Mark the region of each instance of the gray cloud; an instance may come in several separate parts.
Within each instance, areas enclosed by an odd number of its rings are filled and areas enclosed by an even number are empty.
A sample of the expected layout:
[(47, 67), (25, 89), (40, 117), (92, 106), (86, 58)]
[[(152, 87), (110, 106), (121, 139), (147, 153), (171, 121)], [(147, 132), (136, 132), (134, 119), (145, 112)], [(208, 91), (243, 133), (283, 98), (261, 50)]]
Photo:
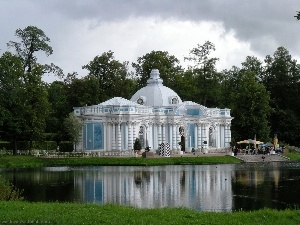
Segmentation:
[[(126, 1), (122, 0), (57, 0), (45, 1), (35, 0), (35, 4), (39, 5), (42, 11), (47, 10), (52, 10), (63, 15), (75, 20), (86, 19), (93, 19), (100, 23), (107, 21), (121, 21), (131, 17), (151, 17), (155, 16), (162, 19), (190, 20), (191, 21), (213, 21), (222, 22), (227, 31), (234, 30), (238, 39), (250, 42), (253, 49), (264, 55), (273, 53), (277, 47), (283, 46), (295, 53), (300, 51), (299, 47), (300, 33), (300, 22), (297, 22), (294, 16), (297, 10), (300, 10), (300, 5), (298, 0), (254, 0), (250, 1), (232, 0), (220, 1), (202, 0), (130, 0)], [(263, 42), (269, 39), (269, 43), (265, 43), (265, 48), (263, 43), (260, 43), (260, 38)], [(274, 46), (269, 44), (274, 42)]]
[[(0, 26), (2, 30), (0, 37), (0, 53), (6, 50), (6, 43), (10, 40), (14, 40), (14, 33), (17, 28), (24, 28), (29, 25), (33, 25), (42, 29), (51, 39), (55, 53), (63, 51), (67, 49), (64, 45), (72, 40), (72, 36), (75, 32), (77, 39), (79, 34), (86, 35), (81, 27), (83, 20), (90, 24), (89, 29), (96, 29), (104, 23), (117, 22), (125, 21), (130, 18), (155, 18), (162, 20), (193, 21), (197, 23), (203, 21), (219, 22), (223, 24), (226, 32), (233, 31), (237, 39), (241, 41), (249, 42), (252, 50), (262, 57), (273, 54), (277, 47), (282, 46), (286, 47), (292, 55), (300, 56), (300, 22), (293, 17), (300, 8), (299, 0), (254, 0), (250, 1), (234, 0), (129, 0), (42, 0), (10, 0), (8, 1), (0, 1)], [(223, 46), (228, 49), (233, 46)]]

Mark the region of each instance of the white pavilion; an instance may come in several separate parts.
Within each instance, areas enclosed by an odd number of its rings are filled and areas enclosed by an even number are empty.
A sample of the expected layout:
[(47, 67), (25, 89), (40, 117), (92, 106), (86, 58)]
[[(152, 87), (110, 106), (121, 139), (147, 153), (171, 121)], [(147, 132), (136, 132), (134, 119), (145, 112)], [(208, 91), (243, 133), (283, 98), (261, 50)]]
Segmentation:
[(183, 151), (190, 152), (193, 148), (197, 151), (214, 152), (222, 151), (230, 147), (231, 137), (231, 122), (230, 109), (208, 108), (191, 101), (182, 101), (180, 97), (171, 89), (163, 85), (163, 82), (157, 69), (153, 69), (147, 82), (147, 86), (142, 88), (135, 93), (130, 100), (119, 97), (115, 97), (97, 105), (81, 107), (74, 107), (74, 115), (83, 123), (80, 141), (76, 147), (77, 150), (82, 151), (108, 152), (113, 151), (132, 151), (134, 147), (134, 142), (138, 138), (142, 144), (142, 148), (150, 147), (150, 151), (156, 151), (159, 147), (161, 143), (168, 143), (172, 153), (180, 153)]

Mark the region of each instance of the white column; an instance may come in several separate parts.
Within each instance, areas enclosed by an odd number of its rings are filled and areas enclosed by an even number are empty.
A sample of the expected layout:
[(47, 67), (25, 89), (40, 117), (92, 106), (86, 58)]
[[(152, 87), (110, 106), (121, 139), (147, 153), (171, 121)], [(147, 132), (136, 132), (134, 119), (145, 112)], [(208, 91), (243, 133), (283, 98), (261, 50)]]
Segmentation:
[(166, 141), (166, 133), (165, 124), (162, 124), (162, 142), (165, 143)]
[(157, 124), (158, 134), (158, 144), (159, 146), (162, 142), (161, 126), (161, 124)]
[(152, 129), (153, 131), (152, 126), (153, 125), (152, 122), (149, 122), (147, 134), (148, 142), (149, 147), (151, 147), (151, 151), (152, 150), (154, 146), (153, 144)]
[(180, 150), (181, 150), (181, 146), (177, 144), (180, 142), (181, 142), (181, 138), (179, 130), (179, 125), (176, 125), (176, 137), (177, 149)]
[(208, 130), (207, 128), (208, 124), (207, 123), (203, 123), (202, 126), (202, 142), (205, 142), (206, 141), (207, 143), (205, 144), (203, 143), (203, 148), (205, 148), (203, 149), (208, 148)]
[(103, 124), (103, 149), (106, 150), (106, 146), (107, 142), (106, 137), (107, 139), (106, 135), (107, 137), (107, 124), (105, 121)]
[(136, 136), (136, 123), (132, 123), (133, 129), (133, 146), (135, 142), (135, 141), (137, 137)]
[(197, 127), (198, 129), (197, 124), (195, 124), (194, 129), (194, 141), (193, 145), (194, 143), (194, 148), (197, 149), (198, 144), (197, 139), (198, 141), (197, 137), (198, 139), (198, 131)]
[(216, 124), (215, 133), (216, 144), (216, 148), (220, 148), (220, 125), (218, 124)]
[(132, 123), (130, 122), (128, 122), (128, 150), (132, 150), (133, 148), (132, 133), (131, 134), (132, 128), (131, 130), (132, 126)]
[(175, 150), (177, 149), (176, 136), (176, 125), (174, 124), (172, 124), (172, 149)]
[(225, 127), (225, 132), (224, 130), (225, 134), (225, 147), (230, 147), (231, 137), (231, 133), (230, 124), (226, 124)]
[(120, 123), (116, 123), (117, 133), (117, 141), (118, 145), (117, 146), (117, 150), (121, 151), (121, 123), (119, 122)]
[(201, 149), (201, 123), (197, 123), (197, 148), (198, 150)]
[(112, 123), (112, 150), (116, 150), (116, 134), (115, 125), (116, 124)]

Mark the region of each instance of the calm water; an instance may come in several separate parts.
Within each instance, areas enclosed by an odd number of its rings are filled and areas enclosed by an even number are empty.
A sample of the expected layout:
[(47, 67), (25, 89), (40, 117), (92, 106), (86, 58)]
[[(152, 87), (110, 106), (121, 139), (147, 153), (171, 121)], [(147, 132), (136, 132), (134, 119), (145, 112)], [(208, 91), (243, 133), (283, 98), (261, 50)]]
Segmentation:
[(194, 166), (190, 165), (174, 166), (139, 167), (112, 166), (88, 167), (49, 167), (37, 169), (0, 169), (0, 174), (19, 188), (24, 190), (23, 194), (28, 201), (91, 202), (98, 204), (113, 203), (145, 208), (177, 207), (181, 206), (195, 209), (201, 211), (219, 211), (254, 210), (266, 207), (275, 209), (300, 208), (300, 163), (273, 163), (257, 164), (222, 165), (204, 165)]

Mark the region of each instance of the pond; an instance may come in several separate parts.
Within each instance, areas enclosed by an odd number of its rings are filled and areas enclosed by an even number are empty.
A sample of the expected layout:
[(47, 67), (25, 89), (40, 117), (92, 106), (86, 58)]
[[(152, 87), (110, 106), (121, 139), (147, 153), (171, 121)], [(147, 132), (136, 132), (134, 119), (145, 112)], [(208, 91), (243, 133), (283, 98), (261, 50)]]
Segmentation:
[(89, 203), (101, 204), (112, 203), (143, 208), (184, 207), (190, 208), (200, 211), (207, 211), (226, 212), (242, 210), (257, 210), (263, 208), (284, 209), (288, 208), (299, 209), (300, 199), (300, 163), (280, 163), (251, 163), (216, 165), (180, 165), (144, 167), (135, 166), (109, 166), (87, 167), (47, 167), (35, 169), (0, 169), (0, 175), (11, 182), (18, 188), (23, 190), (23, 194), (26, 200), (35, 202), (40, 201), (46, 202), (50, 201)]

